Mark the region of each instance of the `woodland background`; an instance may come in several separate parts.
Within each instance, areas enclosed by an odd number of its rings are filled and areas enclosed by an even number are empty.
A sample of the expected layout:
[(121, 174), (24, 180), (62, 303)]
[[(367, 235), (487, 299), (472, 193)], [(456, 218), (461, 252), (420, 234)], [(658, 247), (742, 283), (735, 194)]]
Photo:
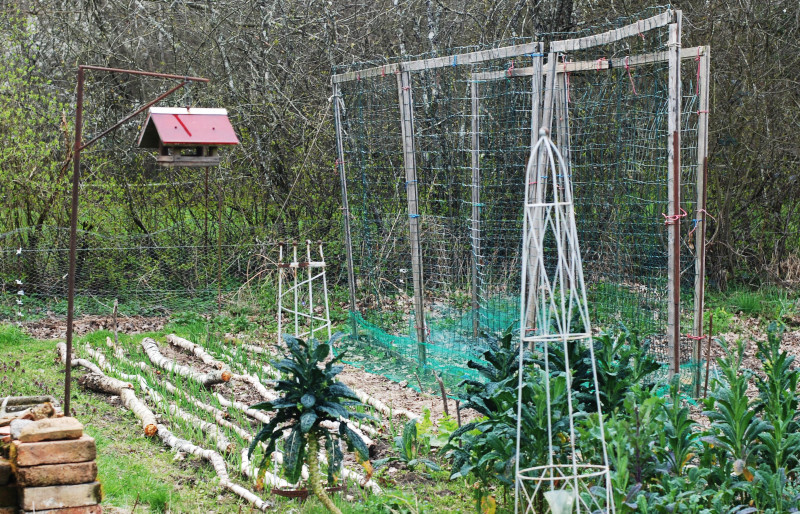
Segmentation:
[[(84, 154), (79, 247), (95, 250), (79, 252), (78, 286), (109, 292), (146, 285), (178, 291), (209, 286), (200, 279), (221, 267), (215, 254), (225, 252), (224, 275), (233, 270), (248, 276), (259, 265), (235, 253), (244, 243), (264, 246), (262, 256), (274, 250), (274, 241), (312, 239), (325, 241), (330, 255), (342, 255), (341, 202), (336, 160), (330, 80), (332, 66), (371, 60), (444, 52), (450, 48), (582, 29), (636, 13), (651, 4), (630, 0), (335, 0), (242, 0), (194, 1), (98, 0), (0, 2), (0, 280), (10, 292), (14, 276), (23, 276), (34, 292), (61, 294), (67, 281), (45, 270), (65, 269), (71, 166), (66, 166), (72, 142), (77, 63), (209, 77), (210, 85), (196, 85), (173, 97), (170, 104), (227, 107), (243, 145), (225, 153), (224, 165), (212, 171), (159, 169), (149, 153), (134, 148), (142, 117), (137, 118)], [(693, 0), (672, 4), (684, 12), (684, 46), (711, 44), (712, 70), (708, 211), (714, 218), (709, 225), (708, 270), (710, 286), (725, 289), (729, 283), (797, 285), (800, 281), (800, 48), (800, 7), (795, 0)], [(87, 140), (172, 85), (155, 79), (90, 72), (87, 82), (84, 131)], [(172, 282), (155, 285), (157, 267), (169, 267)], [(134, 265), (149, 260), (153, 263), (152, 277), (133, 271)], [(26, 259), (17, 258), (15, 249), (24, 247)]]

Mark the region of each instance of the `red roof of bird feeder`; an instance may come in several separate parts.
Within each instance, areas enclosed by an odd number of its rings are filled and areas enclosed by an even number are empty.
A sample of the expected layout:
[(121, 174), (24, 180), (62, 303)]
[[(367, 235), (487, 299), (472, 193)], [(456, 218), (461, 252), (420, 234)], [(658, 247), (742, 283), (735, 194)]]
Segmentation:
[(227, 109), (215, 108), (179, 108), (151, 107), (139, 139), (138, 146), (144, 148), (158, 148), (160, 143), (164, 146), (206, 146), (237, 145), (239, 141), (228, 118)]

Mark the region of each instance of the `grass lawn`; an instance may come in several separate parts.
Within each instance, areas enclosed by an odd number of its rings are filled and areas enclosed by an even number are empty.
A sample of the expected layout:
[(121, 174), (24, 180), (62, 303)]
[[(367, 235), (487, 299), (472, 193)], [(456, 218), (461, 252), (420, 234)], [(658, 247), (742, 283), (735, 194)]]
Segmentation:
[[(104, 497), (103, 504), (107, 511), (135, 512), (250, 512), (250, 506), (220, 488), (210, 465), (191, 454), (180, 460), (157, 438), (149, 439), (143, 435), (139, 421), (113, 397), (85, 391), (73, 380), (71, 404), (74, 416), (84, 423), (87, 433), (97, 440), (99, 477), (103, 487)], [(449, 481), (447, 471), (435, 473), (427, 478), (401, 470), (388, 474), (386, 468), (380, 472), (385, 493), (379, 496), (365, 495), (351, 487), (349, 500), (337, 496), (334, 500), (344, 512), (358, 513), (399, 512), (467, 512), (473, 510), (470, 485), (464, 479)], [(51, 394), (63, 402), (64, 367), (56, 361), (55, 341), (43, 341), (32, 339), (13, 326), (0, 324), (0, 396)], [(321, 513), (326, 511), (314, 498), (303, 504), (262, 493), (264, 498), (276, 503), (275, 512)], [(97, 332), (76, 339), (76, 348), (82, 347), (84, 341), (104, 341), (106, 333)], [(82, 375), (84, 369), (76, 368), (73, 372), (74, 377)], [(229, 474), (236, 479), (236, 470), (229, 466)], [(181, 327), (170, 326), (168, 330), (180, 332)]]

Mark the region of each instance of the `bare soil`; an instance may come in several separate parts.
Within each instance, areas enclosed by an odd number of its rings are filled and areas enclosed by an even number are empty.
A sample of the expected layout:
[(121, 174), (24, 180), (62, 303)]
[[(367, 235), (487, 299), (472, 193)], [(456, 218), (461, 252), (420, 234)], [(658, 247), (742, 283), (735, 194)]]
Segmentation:
[[(66, 319), (51, 317), (33, 321), (22, 322), (21, 327), (24, 332), (37, 339), (45, 340), (66, 338)], [(167, 322), (167, 317), (154, 317), (134, 316), (130, 317), (118, 316), (117, 321), (117, 328), (120, 333), (136, 334), (147, 332), (153, 332), (161, 330)], [(76, 335), (82, 335), (99, 330), (113, 330), (113, 318), (109, 316), (81, 316), (73, 321), (73, 330)]]

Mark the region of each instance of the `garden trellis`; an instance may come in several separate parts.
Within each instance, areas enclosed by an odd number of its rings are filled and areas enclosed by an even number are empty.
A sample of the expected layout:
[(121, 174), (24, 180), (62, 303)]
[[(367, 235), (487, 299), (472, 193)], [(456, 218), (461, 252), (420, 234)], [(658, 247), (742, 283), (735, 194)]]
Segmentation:
[(673, 373), (698, 360), (692, 337), (702, 336), (705, 180), (710, 48), (680, 48), (682, 12), (663, 8), (576, 34), (542, 35), (539, 41), (511, 41), (488, 48), (470, 48), (445, 56), (424, 56), (420, 59), (352, 65), (337, 69), (332, 79), (338, 150), (337, 167), (341, 178), (352, 334), (348, 344), (360, 347), (351, 357), (370, 370), (403, 380), (427, 367), (441, 371), (452, 385), (471, 371), (464, 364), (482, 349), (482, 332), (503, 330), (518, 320), (525, 165), (540, 127), (551, 129), (554, 140), (572, 166), (578, 234), (581, 239), (591, 315), (596, 326), (606, 326), (623, 322), (648, 334), (652, 350)]

